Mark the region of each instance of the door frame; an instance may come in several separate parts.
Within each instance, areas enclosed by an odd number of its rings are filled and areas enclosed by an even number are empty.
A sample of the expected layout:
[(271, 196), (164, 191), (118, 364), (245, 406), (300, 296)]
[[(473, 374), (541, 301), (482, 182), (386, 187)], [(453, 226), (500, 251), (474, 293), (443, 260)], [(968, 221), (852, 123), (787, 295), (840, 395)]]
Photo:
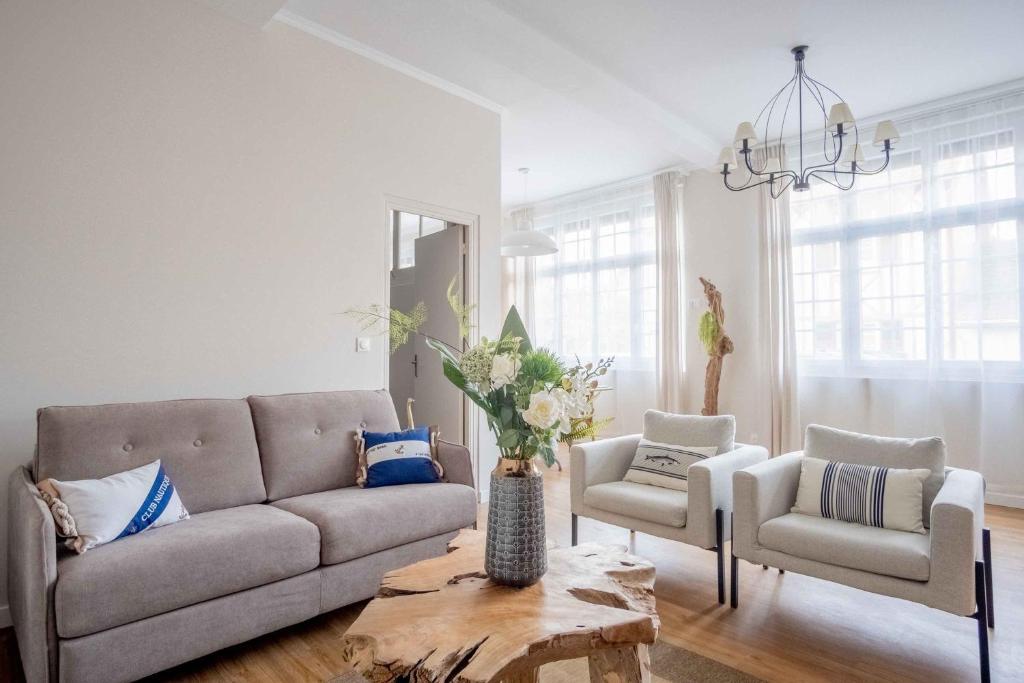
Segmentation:
[[(472, 347), (480, 342), (479, 322), (479, 243), (480, 215), (431, 204), (417, 200), (386, 194), (384, 216), (386, 265), (382, 280), (382, 294), (385, 307), (390, 305), (391, 273), (394, 256), (393, 216), (395, 211), (399, 211), (427, 216), (464, 226), (464, 243), (465, 247), (463, 277), (464, 301), (470, 308), (470, 331), (466, 342)], [(480, 495), (479, 475), (480, 409), (463, 394), (463, 439), (471, 457), (478, 500)], [(384, 354), (382, 369), (385, 389), (390, 386), (389, 354)]]

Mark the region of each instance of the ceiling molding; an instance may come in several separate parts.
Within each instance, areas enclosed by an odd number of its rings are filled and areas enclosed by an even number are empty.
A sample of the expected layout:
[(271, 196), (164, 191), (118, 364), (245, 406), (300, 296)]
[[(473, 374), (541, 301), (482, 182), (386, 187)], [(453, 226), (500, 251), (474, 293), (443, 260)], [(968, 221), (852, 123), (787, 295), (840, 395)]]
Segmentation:
[(275, 14), (273, 19), (359, 55), (374, 62), (444, 91), (500, 115), (505, 113), (505, 108), (491, 100), (454, 83), (434, 75), (324, 26), (284, 9)]
[(678, 173), (678, 181), (680, 186), (685, 185), (685, 179), (697, 168), (686, 165), (675, 165), (597, 185), (568, 192), (534, 201), (503, 204), (503, 211), (506, 215), (519, 210), (530, 209), (540, 206), (575, 201), (587, 200), (599, 195), (627, 188), (647, 182), (653, 182), (654, 176), (668, 172)]

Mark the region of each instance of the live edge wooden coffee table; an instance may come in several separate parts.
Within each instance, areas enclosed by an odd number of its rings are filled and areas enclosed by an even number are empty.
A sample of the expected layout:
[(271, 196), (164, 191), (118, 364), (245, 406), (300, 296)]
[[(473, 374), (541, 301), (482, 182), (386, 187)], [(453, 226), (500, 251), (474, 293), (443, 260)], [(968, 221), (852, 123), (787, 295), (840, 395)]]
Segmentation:
[(509, 588), (492, 583), (483, 572), (484, 533), (465, 529), (449, 544), (449, 554), (386, 573), (377, 596), (366, 607), (344, 636), (344, 657), (368, 680), (381, 683), (390, 681), (484, 683), (536, 681), (540, 664), (588, 656), (591, 682), (630, 683), (651, 680), (648, 646), (656, 640), (659, 624), (653, 592), (655, 569), (649, 562), (627, 553), (624, 548), (591, 544), (549, 550), (549, 571), (538, 584), (525, 588)]

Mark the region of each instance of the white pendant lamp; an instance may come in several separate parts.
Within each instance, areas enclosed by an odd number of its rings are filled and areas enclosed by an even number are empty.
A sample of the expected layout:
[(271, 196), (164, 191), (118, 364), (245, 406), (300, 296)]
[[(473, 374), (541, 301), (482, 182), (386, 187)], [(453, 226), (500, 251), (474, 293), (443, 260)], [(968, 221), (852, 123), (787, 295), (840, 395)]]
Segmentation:
[[(532, 219), (527, 210), (523, 210), (521, 215), (517, 220), (513, 230), (503, 234), (501, 245), (501, 255), (507, 257), (515, 257), (519, 256), (528, 257), (541, 256), (556, 253), (558, 248), (553, 238), (549, 235), (533, 229)], [(530, 169), (525, 167), (517, 170), (523, 176), (523, 205), (527, 203), (527, 177)]]

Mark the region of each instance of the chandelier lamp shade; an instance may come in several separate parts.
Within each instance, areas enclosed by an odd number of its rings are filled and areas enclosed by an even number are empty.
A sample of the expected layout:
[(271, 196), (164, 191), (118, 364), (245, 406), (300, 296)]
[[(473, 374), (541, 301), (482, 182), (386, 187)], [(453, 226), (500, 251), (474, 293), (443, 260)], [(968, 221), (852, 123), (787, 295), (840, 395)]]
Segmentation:
[[(501, 255), (505, 257), (530, 257), (541, 256), (555, 253), (559, 250), (552, 236), (534, 229), (529, 209), (525, 208), (515, 213), (515, 223), (513, 230), (503, 233), (501, 241)], [(519, 168), (518, 172), (523, 176), (523, 205), (527, 204), (527, 178), (530, 168)]]
[[(765, 105), (755, 120), (742, 122), (737, 127), (733, 145), (722, 149), (717, 163), (727, 189), (739, 191), (767, 184), (773, 198), (779, 198), (789, 187), (798, 192), (810, 189), (812, 179), (825, 182), (841, 190), (851, 190), (857, 176), (879, 174), (888, 167), (894, 145), (900, 137), (892, 120), (881, 121), (876, 127), (873, 144), (881, 148), (883, 160), (877, 168), (865, 168), (865, 155), (858, 128), (850, 107), (833, 89), (808, 75), (804, 65), (808, 46), (802, 45), (791, 49), (795, 62), (795, 74)], [(783, 168), (779, 153), (769, 153), (768, 146), (774, 144), (781, 146), (787, 119), (792, 121), (791, 109), (795, 109), (798, 126), (799, 165), (792, 168)], [(817, 145), (818, 136), (805, 133), (805, 109), (812, 132), (823, 127), (820, 137), (824, 162), (810, 165), (806, 161), (805, 150)], [(763, 154), (754, 154), (759, 143), (763, 144)]]

